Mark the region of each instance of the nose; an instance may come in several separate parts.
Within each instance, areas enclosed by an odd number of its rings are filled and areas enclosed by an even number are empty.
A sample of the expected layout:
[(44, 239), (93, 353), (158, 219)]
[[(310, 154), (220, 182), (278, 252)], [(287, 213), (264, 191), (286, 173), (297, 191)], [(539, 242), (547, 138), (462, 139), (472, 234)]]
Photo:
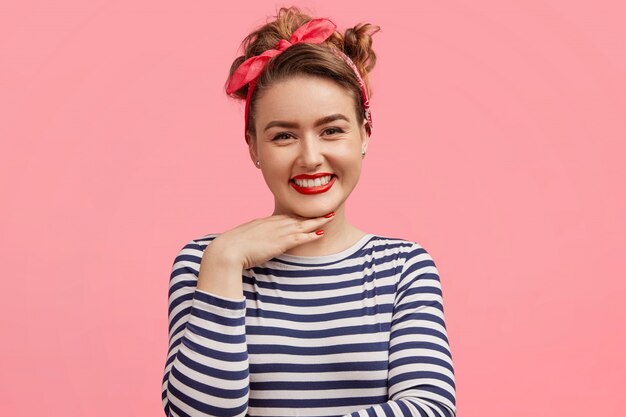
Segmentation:
[(306, 137), (301, 140), (299, 146), (300, 146), (298, 158), (298, 164), (305, 168), (315, 168), (319, 166), (323, 163), (324, 158), (320, 143), (318, 139), (312, 136), (310, 137)]

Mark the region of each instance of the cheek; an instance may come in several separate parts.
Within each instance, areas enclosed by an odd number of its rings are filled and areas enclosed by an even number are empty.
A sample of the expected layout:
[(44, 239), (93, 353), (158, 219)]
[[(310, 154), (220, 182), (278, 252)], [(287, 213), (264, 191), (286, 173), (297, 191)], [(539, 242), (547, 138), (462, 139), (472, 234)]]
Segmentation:
[(352, 166), (359, 163), (362, 158), (361, 157), (360, 148), (352, 146), (350, 146), (342, 149), (335, 154), (337, 159), (337, 160), (341, 161), (346, 164)]
[(274, 184), (281, 183), (288, 181), (290, 173), (288, 165), (284, 163), (281, 159), (275, 156), (264, 159), (267, 161), (264, 166), (262, 162), (262, 170), (265, 180), (268, 185)]
[(328, 144), (327, 152), (329, 156), (333, 156), (336, 158), (347, 159), (351, 159), (356, 153), (360, 152), (358, 145), (351, 141), (347, 140), (343, 141), (337, 142), (332, 142)]

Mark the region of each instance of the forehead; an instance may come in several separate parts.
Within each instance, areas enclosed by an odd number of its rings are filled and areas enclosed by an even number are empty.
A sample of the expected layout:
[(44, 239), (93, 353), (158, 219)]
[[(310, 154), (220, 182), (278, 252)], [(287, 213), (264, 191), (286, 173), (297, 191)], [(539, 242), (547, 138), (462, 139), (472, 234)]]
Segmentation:
[(261, 122), (276, 118), (286, 119), (311, 118), (317, 118), (336, 113), (344, 113), (354, 121), (354, 98), (352, 92), (334, 81), (325, 78), (309, 76), (298, 76), (279, 82), (264, 90), (255, 102), (255, 115), (257, 120)]

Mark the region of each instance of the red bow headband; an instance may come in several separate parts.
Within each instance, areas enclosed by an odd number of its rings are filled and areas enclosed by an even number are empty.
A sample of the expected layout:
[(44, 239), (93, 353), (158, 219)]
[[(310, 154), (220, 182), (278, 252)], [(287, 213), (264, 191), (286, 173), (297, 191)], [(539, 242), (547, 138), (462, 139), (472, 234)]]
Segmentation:
[[(226, 90), (227, 94), (231, 94), (241, 88), (247, 83), (249, 84), (246, 101), (245, 114), (245, 126), (244, 135), (248, 128), (249, 103), (258, 78), (261, 74), (266, 64), (271, 58), (280, 54), (290, 46), (302, 42), (319, 44), (326, 40), (334, 33), (336, 26), (330, 19), (318, 18), (309, 21), (294, 31), (289, 41), (282, 39), (277, 43), (274, 49), (270, 49), (257, 56), (251, 57), (243, 62), (233, 74), (227, 86)], [(360, 87), (363, 107), (365, 111), (365, 117), (367, 121), (366, 129), (368, 136), (371, 135), (372, 120), (370, 107), (365, 84), (356, 66), (352, 60), (340, 50), (333, 48), (331, 49), (343, 59), (353, 70), (357, 77)]]

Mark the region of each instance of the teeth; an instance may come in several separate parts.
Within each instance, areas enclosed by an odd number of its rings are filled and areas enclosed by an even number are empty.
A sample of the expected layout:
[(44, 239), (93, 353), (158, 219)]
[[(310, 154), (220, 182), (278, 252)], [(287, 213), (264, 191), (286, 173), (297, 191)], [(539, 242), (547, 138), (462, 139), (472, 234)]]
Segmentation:
[(310, 179), (294, 179), (294, 181), (298, 186), (310, 188), (311, 187), (315, 187), (327, 184), (330, 180), (332, 176), (328, 175), (326, 176), (321, 177), (314, 179), (316, 180)]

